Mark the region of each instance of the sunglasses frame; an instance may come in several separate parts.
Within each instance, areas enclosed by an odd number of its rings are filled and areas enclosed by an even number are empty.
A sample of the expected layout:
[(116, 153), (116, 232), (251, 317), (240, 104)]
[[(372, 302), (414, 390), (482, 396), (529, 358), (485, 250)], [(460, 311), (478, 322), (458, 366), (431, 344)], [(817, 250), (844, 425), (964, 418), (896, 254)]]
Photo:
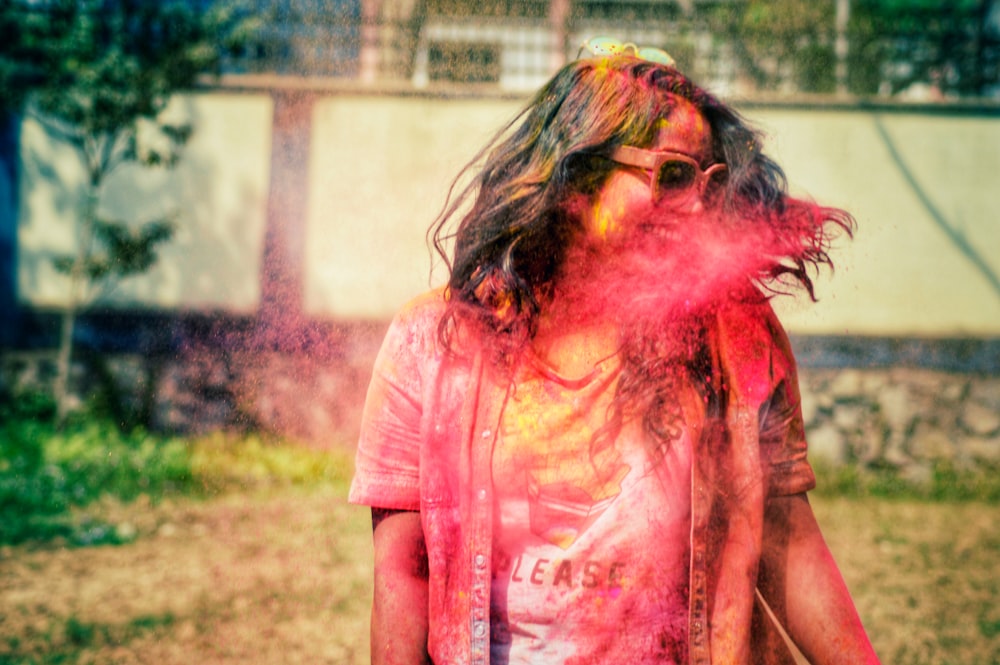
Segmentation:
[(640, 47), (630, 42), (625, 42), (609, 37), (593, 37), (584, 42), (581, 46), (577, 56), (578, 58), (585, 48), (593, 57), (606, 57), (618, 55), (632, 55), (640, 59), (665, 65), (676, 69), (676, 61), (667, 51), (654, 47)]
[(612, 152), (610, 159), (622, 165), (635, 167), (648, 171), (650, 175), (649, 186), (652, 201), (659, 202), (661, 198), (659, 187), (660, 173), (663, 166), (670, 162), (678, 161), (693, 167), (695, 176), (694, 182), (683, 190), (687, 193), (675, 198), (678, 204), (682, 204), (690, 200), (692, 191), (697, 191), (699, 198), (703, 197), (706, 188), (711, 180), (712, 176), (727, 170), (727, 166), (722, 163), (715, 163), (703, 169), (699, 163), (691, 157), (682, 153), (671, 151), (656, 151), (630, 146), (619, 146)]

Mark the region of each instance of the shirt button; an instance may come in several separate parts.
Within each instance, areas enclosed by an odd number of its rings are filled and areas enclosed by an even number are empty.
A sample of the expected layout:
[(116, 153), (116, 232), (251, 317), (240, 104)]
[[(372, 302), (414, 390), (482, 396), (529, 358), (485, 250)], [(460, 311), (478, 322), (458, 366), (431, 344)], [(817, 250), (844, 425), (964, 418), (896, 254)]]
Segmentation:
[(482, 622), (476, 622), (474, 628), (474, 636), (478, 638), (484, 637), (486, 633), (486, 625)]
[(479, 500), (486, 500), (487, 496), (487, 493), (485, 489), (479, 489), (477, 493), (477, 496)]
[(487, 439), (491, 437), (492, 433), (490, 429), (486, 429), (482, 432), (481, 436), (483, 439)]
[(482, 567), (486, 564), (486, 559), (485, 555), (481, 554), (477, 554), (474, 559), (477, 567)]

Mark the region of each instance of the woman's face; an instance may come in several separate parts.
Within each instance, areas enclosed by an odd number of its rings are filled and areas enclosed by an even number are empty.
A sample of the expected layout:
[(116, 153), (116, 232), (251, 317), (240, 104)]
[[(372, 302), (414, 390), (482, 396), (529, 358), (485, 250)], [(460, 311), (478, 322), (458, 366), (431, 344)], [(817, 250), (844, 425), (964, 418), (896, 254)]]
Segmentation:
[[(587, 238), (592, 241), (604, 242), (618, 239), (630, 231), (629, 221), (649, 220), (654, 204), (650, 190), (650, 173), (642, 168), (627, 166), (621, 166), (614, 170), (584, 213), (583, 222)], [(666, 118), (661, 119), (658, 133), (649, 150), (677, 152), (688, 156), (704, 166), (711, 154), (712, 139), (710, 126), (697, 109), (686, 99), (674, 97), (672, 110)], [(704, 209), (700, 197), (695, 196), (682, 208), (670, 208), (677, 215), (696, 214)]]

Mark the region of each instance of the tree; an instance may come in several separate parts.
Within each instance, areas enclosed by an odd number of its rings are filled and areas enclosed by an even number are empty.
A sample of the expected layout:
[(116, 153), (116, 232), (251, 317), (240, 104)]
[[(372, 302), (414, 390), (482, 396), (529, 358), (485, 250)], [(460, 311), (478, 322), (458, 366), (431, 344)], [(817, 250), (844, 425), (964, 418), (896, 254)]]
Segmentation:
[[(1000, 41), (997, 28), (1000, 4), (997, 0), (851, 0), (839, 14), (851, 16), (843, 34), (837, 34), (837, 0), (748, 0), (719, 5), (715, 8), (716, 30), (728, 35), (745, 71), (760, 90), (788, 89), (799, 92), (832, 92), (839, 85), (858, 95), (895, 94), (915, 85), (931, 87), (942, 93), (958, 96), (982, 96), (996, 89), (1000, 73)], [(837, 75), (837, 38), (848, 53), (839, 55), (848, 70)]]
[(939, 94), (968, 97), (987, 96), (1000, 80), (1000, 42), (997, 27), (1000, 5), (996, 0), (853, 0), (852, 17), (852, 89), (863, 94), (895, 94), (912, 86), (930, 86)]
[(721, 19), (718, 29), (728, 34), (746, 73), (758, 89), (770, 91), (784, 89), (799, 92), (833, 92), (835, 85), (835, 1), (791, 0), (747, 0), (743, 2), (721, 5), (715, 14)]
[(201, 74), (217, 70), (227, 50), (236, 48), (254, 27), (231, 3), (203, 9), (179, 0), (0, 0), (0, 89), (4, 90), (0, 112), (21, 112), (38, 120), (55, 139), (72, 146), (85, 170), (86, 180), (76, 227), (76, 252), (55, 259), (55, 267), (68, 277), (68, 300), (62, 314), (55, 391), (58, 421), (63, 422), (68, 410), (68, 384), (73, 348), (73, 334), (77, 314), (120, 279), (143, 272), (156, 263), (158, 247), (173, 236), (173, 223), (170, 219), (138, 220), (107, 219), (101, 212), (102, 191), (109, 175), (126, 163), (136, 163), (148, 167), (173, 168), (193, 130), (191, 125), (168, 122), (162, 114), (173, 95), (195, 87)]

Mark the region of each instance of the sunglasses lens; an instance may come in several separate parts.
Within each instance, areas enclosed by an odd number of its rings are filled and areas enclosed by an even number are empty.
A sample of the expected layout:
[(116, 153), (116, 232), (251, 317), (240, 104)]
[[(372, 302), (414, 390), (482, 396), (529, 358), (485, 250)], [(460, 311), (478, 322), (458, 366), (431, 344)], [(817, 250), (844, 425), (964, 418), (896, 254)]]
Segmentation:
[(618, 40), (606, 37), (600, 37), (591, 39), (586, 42), (585, 46), (593, 55), (602, 56), (616, 55), (624, 52), (624, 45)]
[(631, 54), (641, 59), (676, 68), (676, 63), (673, 57), (663, 49), (648, 47), (639, 47), (632, 43), (626, 43), (612, 37), (595, 37), (586, 41), (580, 49), (581, 54), (585, 48), (592, 56), (603, 57), (625, 54)]
[(660, 169), (658, 179), (658, 188), (661, 196), (674, 196), (685, 191), (695, 184), (697, 177), (695, 167), (691, 164), (677, 160), (672, 160), (664, 163)]
[(656, 48), (650, 48), (642, 48), (637, 51), (637, 56), (642, 59), (647, 61), (665, 65), (671, 67), (675, 67), (676, 63), (673, 57), (669, 55), (666, 51)]
[(728, 181), (728, 170), (725, 168), (719, 168), (710, 174), (704, 188), (703, 197), (707, 200), (714, 201), (725, 188)]

